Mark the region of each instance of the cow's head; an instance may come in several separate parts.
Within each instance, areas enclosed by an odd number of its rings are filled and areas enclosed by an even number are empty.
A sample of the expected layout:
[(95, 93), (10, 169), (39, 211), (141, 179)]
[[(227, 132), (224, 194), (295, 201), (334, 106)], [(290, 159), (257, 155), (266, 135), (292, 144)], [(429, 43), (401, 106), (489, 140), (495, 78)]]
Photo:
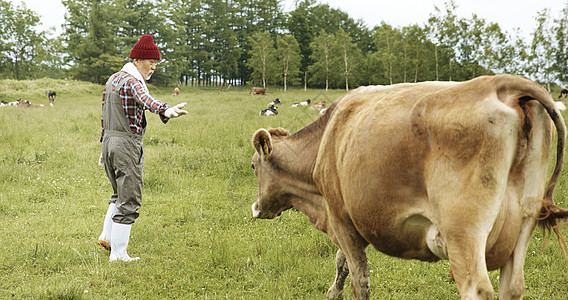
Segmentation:
[(253, 156), (252, 161), (252, 167), (257, 178), (258, 184), (258, 192), (256, 200), (252, 206), (253, 217), (257, 218), (270, 219), (280, 215), (284, 211), (292, 207), (290, 203), (290, 195), (286, 190), (286, 173), (278, 161), (278, 155), (275, 151), (274, 143), (290, 134), (284, 129), (278, 129), (260, 129), (255, 132), (252, 139), (252, 143), (256, 151)]

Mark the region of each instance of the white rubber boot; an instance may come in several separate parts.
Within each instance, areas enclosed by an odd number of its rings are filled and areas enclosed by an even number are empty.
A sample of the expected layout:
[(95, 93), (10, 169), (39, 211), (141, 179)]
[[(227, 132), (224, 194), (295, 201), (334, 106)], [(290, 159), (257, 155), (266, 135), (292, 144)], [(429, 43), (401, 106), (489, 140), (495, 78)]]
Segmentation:
[(110, 203), (108, 207), (104, 222), (103, 229), (103, 230), (98, 239), (98, 244), (105, 248), (105, 249), (110, 251), (111, 249), (111, 234), (112, 224), (113, 222), (112, 217), (119, 211), (114, 203)]
[(128, 262), (138, 260), (139, 257), (132, 258), (128, 255), (126, 250), (129, 242), (131, 228), (131, 224), (127, 224), (113, 223), (112, 227), (111, 240), (111, 253), (109, 258), (109, 262), (118, 261), (116, 260)]

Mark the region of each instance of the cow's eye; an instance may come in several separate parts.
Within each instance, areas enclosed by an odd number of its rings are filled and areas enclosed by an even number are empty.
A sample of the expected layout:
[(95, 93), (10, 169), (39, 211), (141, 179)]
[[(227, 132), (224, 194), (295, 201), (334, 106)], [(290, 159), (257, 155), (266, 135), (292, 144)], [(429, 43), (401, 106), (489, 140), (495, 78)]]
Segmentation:
[(255, 168), (254, 164), (251, 164), (252, 169), (254, 170)]

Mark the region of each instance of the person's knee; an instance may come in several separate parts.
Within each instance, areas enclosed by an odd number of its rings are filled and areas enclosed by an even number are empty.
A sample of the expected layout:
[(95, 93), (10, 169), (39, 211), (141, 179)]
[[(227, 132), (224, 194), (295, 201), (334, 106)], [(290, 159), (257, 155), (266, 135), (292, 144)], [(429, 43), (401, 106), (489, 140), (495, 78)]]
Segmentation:
[(124, 205), (120, 205), (117, 203), (118, 212), (113, 216), (113, 222), (122, 224), (126, 224), (126, 225), (134, 223), (137, 218), (138, 218), (139, 214), (136, 207), (136, 209), (129, 209)]
[(132, 224), (134, 223), (139, 214), (137, 213), (130, 214), (126, 215), (122, 214), (119, 212), (113, 216), (113, 222), (127, 225)]

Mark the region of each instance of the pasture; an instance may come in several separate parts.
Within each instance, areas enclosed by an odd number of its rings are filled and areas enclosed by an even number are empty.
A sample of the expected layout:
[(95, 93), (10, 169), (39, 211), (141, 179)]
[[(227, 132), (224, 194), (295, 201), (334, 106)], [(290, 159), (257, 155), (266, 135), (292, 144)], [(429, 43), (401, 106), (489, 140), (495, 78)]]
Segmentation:
[[(187, 101), (189, 114), (163, 125), (155, 114), (147, 113), (148, 125), (144, 141), (145, 159), (143, 198), (139, 217), (133, 226), (128, 252), (132, 256), (140, 256), (140, 261), (128, 264), (107, 262), (109, 253), (96, 244), (112, 190), (103, 169), (98, 167), (102, 86), (46, 79), (33, 81), (0, 81), (0, 98), (10, 101), (25, 98), (36, 104), (47, 103), (46, 89), (53, 88), (58, 92), (55, 107), (28, 109), (16, 107), (0, 107), (0, 299), (323, 299), (334, 278), (336, 246), (322, 233), (315, 230), (302, 213), (291, 209), (272, 221), (252, 219), (251, 206), (256, 197), (257, 186), (250, 162), (254, 151), (250, 142), (252, 132), (261, 127), (285, 127), (293, 133), (318, 117), (318, 112), (303, 108), (290, 108), (291, 103), (311, 99), (313, 103), (324, 100), (329, 104), (345, 93), (342, 89), (333, 91), (290, 89), (286, 93), (276, 88), (268, 88), (266, 96), (249, 94), (250, 90), (234, 87), (229, 90), (182, 88), (178, 97), (171, 96), (173, 88), (149, 88), (153, 95), (171, 105)], [(457, 289), (450, 277), (449, 262), (427, 263), (390, 258), (369, 247), (367, 251), (371, 273), (371, 299), (458, 299)], [(537, 229), (528, 251), (525, 267), (526, 299), (565, 299), (568, 294), (568, 263), (564, 259), (554, 235), (545, 248), (542, 231)], [(556, 202), (560, 207), (568, 208), (568, 166), (566, 166), (556, 190)], [(259, 111), (276, 98), (282, 99), (278, 116), (259, 116)], [(499, 271), (489, 273), (494, 287), (498, 287)], [(354, 299), (350, 286), (346, 284), (345, 299)], [(565, 226), (561, 231), (568, 236)]]

